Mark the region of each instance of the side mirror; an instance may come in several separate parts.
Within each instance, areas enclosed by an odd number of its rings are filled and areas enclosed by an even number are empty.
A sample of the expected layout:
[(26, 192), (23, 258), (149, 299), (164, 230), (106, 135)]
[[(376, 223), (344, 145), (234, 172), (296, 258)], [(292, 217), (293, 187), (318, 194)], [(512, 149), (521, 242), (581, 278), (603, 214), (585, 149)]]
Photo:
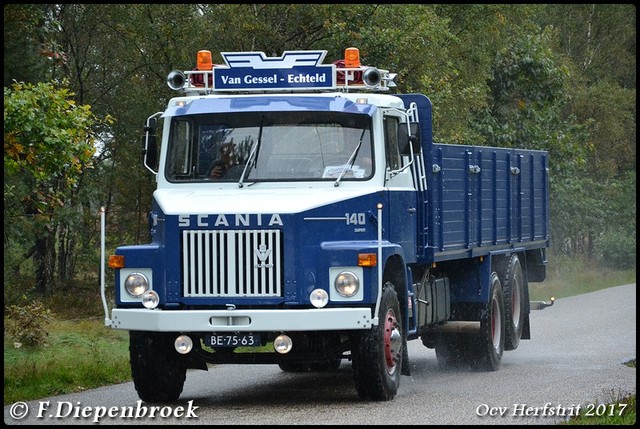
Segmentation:
[(158, 167), (158, 148), (156, 132), (157, 126), (157, 117), (151, 117), (147, 120), (147, 124), (144, 128), (144, 134), (142, 140), (142, 158), (143, 166), (156, 174)]
[(146, 134), (146, 146), (143, 150), (144, 159), (143, 161), (146, 166), (151, 169), (157, 171), (158, 167), (158, 153), (157, 139), (156, 135)]
[(410, 134), (406, 124), (400, 124), (398, 131), (398, 142), (401, 154), (401, 155), (406, 156), (419, 154), (421, 151), (420, 124), (417, 122), (409, 122)]

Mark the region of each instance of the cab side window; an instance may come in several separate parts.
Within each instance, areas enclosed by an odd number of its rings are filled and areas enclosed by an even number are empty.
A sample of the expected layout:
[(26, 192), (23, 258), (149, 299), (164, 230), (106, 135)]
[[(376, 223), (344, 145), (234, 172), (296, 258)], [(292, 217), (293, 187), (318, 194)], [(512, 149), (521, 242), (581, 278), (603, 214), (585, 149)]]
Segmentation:
[(169, 151), (168, 170), (170, 179), (182, 178), (183, 179), (190, 174), (191, 165), (192, 139), (192, 124), (187, 121), (176, 120), (172, 125), (171, 138)]
[(385, 147), (387, 166), (392, 170), (396, 170), (401, 168), (401, 159), (398, 142), (398, 135), (399, 119), (391, 116), (384, 116)]

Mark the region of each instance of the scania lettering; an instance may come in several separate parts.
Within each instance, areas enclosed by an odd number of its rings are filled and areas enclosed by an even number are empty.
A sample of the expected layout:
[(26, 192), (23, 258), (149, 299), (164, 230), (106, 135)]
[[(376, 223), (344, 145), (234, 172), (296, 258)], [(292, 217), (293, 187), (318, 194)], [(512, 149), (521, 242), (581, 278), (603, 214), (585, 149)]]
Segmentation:
[[(216, 216), (206, 215), (199, 215), (192, 217), (195, 219), (194, 224), (200, 227), (206, 227), (210, 225), (215, 226), (228, 226), (232, 225), (237, 226), (248, 226), (252, 225), (259, 226), (263, 225), (263, 214), (253, 215), (248, 214), (226, 215), (221, 214)], [(264, 216), (264, 225), (269, 226), (279, 225), (283, 226), (281, 217), (277, 214)], [(178, 225), (181, 227), (190, 227), (192, 220), (190, 215), (178, 215)]]
[[(344, 58), (324, 65), (325, 51), (287, 51), (280, 57), (267, 57), (263, 52), (222, 52), (223, 64), (212, 64), (211, 51), (199, 51), (196, 70), (170, 72), (166, 83), (181, 94), (169, 100), (165, 110), (150, 115), (144, 127), (143, 165), (156, 179), (149, 216), (150, 240), (147, 244), (121, 245), (107, 259), (105, 245), (106, 208), (102, 210), (101, 292), (107, 327), (129, 331), (132, 378), (139, 397), (146, 402), (170, 402), (180, 398), (188, 369), (207, 370), (209, 364), (272, 364), (287, 372), (335, 371), (342, 365), (350, 365), (356, 393), (364, 400), (383, 401), (395, 398), (403, 375), (411, 374), (406, 342), (416, 340), (434, 351), (439, 365), (497, 371), (504, 352), (517, 349), (521, 340), (531, 338), (529, 312), (554, 303), (529, 301), (529, 283), (545, 280), (549, 235), (548, 154), (544, 151), (437, 143), (432, 140), (432, 104), (424, 94), (396, 94), (395, 73), (362, 64), (357, 48), (347, 48)], [(114, 270), (115, 305), (109, 309), (105, 279), (107, 265)]]

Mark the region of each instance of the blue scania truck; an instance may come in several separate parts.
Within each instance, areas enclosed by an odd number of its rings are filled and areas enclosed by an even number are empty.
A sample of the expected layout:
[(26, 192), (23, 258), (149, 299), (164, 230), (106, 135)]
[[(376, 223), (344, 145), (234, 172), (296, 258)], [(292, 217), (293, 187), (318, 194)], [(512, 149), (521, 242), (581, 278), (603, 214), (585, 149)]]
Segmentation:
[[(517, 349), (521, 339), (530, 339), (529, 313), (554, 303), (529, 301), (529, 283), (545, 280), (549, 231), (548, 156), (544, 151), (434, 143), (432, 139), (432, 102), (422, 94), (393, 94), (396, 75), (384, 69), (362, 65), (357, 48), (347, 48), (343, 59), (325, 65), (326, 51), (287, 51), (280, 57), (267, 57), (263, 52), (222, 52), (223, 64), (213, 64), (210, 50), (199, 51), (196, 69), (170, 72), (166, 83), (181, 94), (170, 100), (165, 110), (148, 117), (143, 142), (144, 166), (155, 176), (157, 184), (149, 216), (150, 243), (119, 246), (107, 259), (104, 250), (105, 209), (103, 213), (101, 291), (107, 327), (129, 331), (132, 378), (139, 397), (147, 402), (172, 401), (180, 398), (188, 369), (207, 369), (208, 364), (274, 364), (286, 372), (333, 371), (350, 362), (357, 394), (362, 400), (387, 401), (396, 396), (402, 375), (410, 375), (407, 341), (416, 340), (435, 351), (438, 364), (497, 371), (504, 351)], [(114, 270), (115, 305), (109, 310), (105, 278), (106, 264)]]

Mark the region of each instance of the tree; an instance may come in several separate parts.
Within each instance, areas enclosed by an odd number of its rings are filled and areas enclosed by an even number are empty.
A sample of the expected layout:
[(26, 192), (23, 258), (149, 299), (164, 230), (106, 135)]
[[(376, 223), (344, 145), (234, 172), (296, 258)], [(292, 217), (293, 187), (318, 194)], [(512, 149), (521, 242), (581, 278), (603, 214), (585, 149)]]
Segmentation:
[(52, 11), (55, 5), (37, 4), (8, 4), (3, 6), (4, 58), (3, 66), (4, 72), (4, 86), (9, 86), (13, 80), (34, 83), (51, 79), (54, 68), (65, 60), (55, 41), (59, 28), (52, 18)]
[(498, 51), (494, 59), (493, 75), (487, 84), (491, 91), (488, 107), (477, 112), (473, 125), (485, 138), (488, 145), (502, 147), (519, 147), (531, 149), (546, 150), (550, 152), (552, 175), (572, 174), (585, 163), (589, 152), (585, 124), (581, 124), (570, 114), (566, 114), (565, 108), (569, 100), (567, 89), (569, 75), (567, 69), (550, 48), (552, 33), (539, 29), (537, 34), (526, 33), (516, 37), (511, 44)]
[(550, 25), (557, 29), (559, 40), (556, 52), (570, 58), (580, 72), (581, 78), (586, 85), (607, 81), (628, 89), (635, 89), (636, 81), (636, 13), (637, 7), (633, 4), (561, 4), (547, 4), (537, 18), (542, 26)]
[(66, 221), (62, 216), (69, 216), (69, 209), (74, 206), (73, 195), (84, 172), (91, 167), (96, 137), (93, 130), (98, 120), (92, 113), (89, 106), (78, 106), (73, 99), (73, 93), (63, 86), (57, 87), (49, 83), (28, 84), (16, 82), (4, 90), (4, 114), (5, 234), (4, 238), (5, 250), (16, 240), (31, 243), (25, 257), (34, 257), (36, 277), (36, 292), (45, 293), (52, 291), (54, 278), (56, 232), (58, 224)]

